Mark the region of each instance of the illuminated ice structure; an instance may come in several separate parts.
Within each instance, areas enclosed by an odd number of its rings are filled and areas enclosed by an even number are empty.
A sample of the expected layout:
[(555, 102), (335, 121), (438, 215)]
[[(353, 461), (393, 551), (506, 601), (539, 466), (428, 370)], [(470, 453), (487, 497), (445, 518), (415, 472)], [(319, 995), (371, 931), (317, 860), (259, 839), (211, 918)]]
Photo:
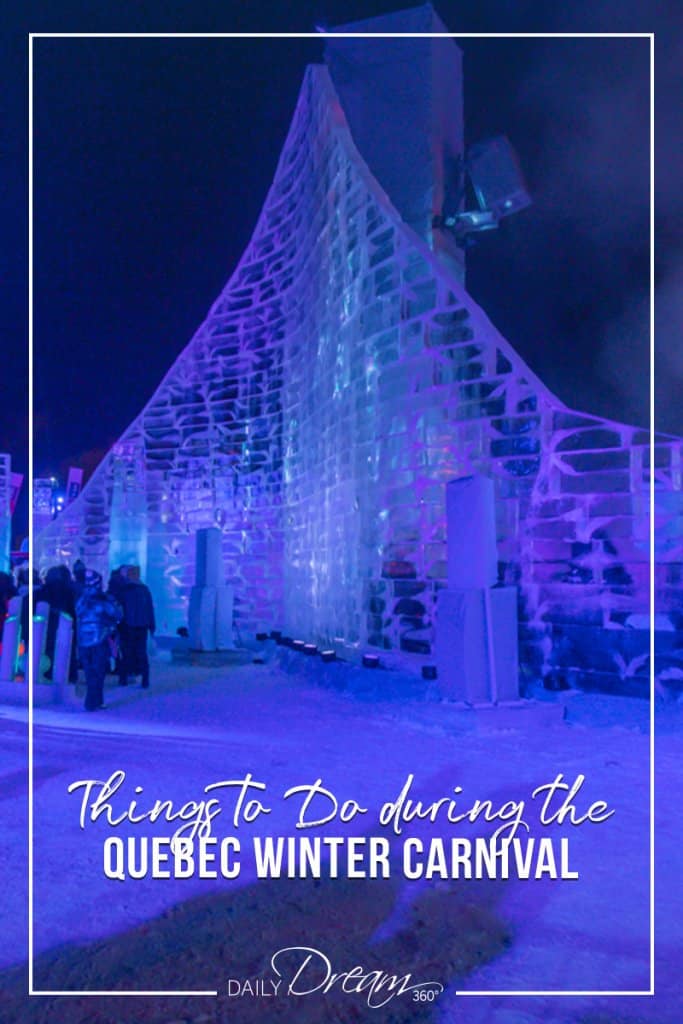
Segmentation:
[(11, 524), (11, 502), (12, 486), (11, 455), (4, 453), (0, 453), (0, 571), (8, 572), (10, 568)]
[[(444, 208), (446, 169), (462, 148), (460, 52), (452, 40), (327, 40), (326, 65), (308, 67), (287, 139), (253, 236), (238, 266), (208, 315), (149, 402), (101, 464), (77, 500), (36, 539), (41, 565), (80, 559), (104, 572), (124, 562), (138, 562), (156, 598), (160, 630), (172, 633), (187, 621), (197, 529), (219, 525), (226, 581), (234, 590), (235, 623), (241, 635), (274, 628), (348, 652), (381, 649), (383, 661), (417, 669), (434, 659), (435, 604), (447, 577), (446, 482), (475, 473), (493, 479), (500, 582), (519, 586), (521, 677), (564, 677), (568, 684), (627, 693), (647, 693), (649, 480), (655, 474), (657, 529), (655, 579), (662, 672), (680, 643), (683, 490), (680, 438), (657, 435), (651, 469), (647, 431), (571, 410), (549, 392), (475, 304), (464, 287), (463, 255), (447, 231), (431, 229), (433, 214)], [(429, 6), (362, 25), (417, 32), (440, 25)]]

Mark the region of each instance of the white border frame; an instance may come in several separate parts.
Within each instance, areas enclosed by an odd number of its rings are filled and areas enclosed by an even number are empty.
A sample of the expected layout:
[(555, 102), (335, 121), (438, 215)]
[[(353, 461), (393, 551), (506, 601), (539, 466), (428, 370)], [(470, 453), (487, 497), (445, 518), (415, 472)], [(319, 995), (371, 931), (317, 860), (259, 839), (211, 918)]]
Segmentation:
[[(444, 33), (438, 32), (404, 33), (333, 32), (329, 34), (345, 38), (544, 38), (647, 38), (650, 42), (650, 377), (649, 385), (650, 407), (649, 435), (650, 453), (649, 511), (650, 515), (649, 551), (650, 555), (650, 713), (649, 728), (650, 750), (650, 827), (649, 831), (650, 861), (650, 987), (646, 990), (613, 991), (499, 990), (455, 990), (456, 997), (589, 997), (653, 996), (655, 992), (655, 840), (654, 817), (655, 795), (654, 750), (654, 710), (655, 702), (654, 669), (655, 552), (654, 423), (654, 53), (654, 33), (573, 32), (569, 33)], [(33, 485), (34, 475), (33, 452), (33, 252), (33, 40), (39, 38), (181, 38), (185, 39), (274, 38), (296, 39), (321, 37), (319, 32), (245, 33), (69, 33), (28, 33), (28, 212), (29, 216), (28, 247), (29, 276), (28, 289), (28, 387), (29, 443), (28, 466), (29, 508), (29, 576), (33, 571)], [(28, 707), (28, 996), (216, 996), (218, 991), (62, 991), (34, 989), (34, 904), (33, 881), (34, 870), (33, 729), (33, 660), (27, 652)], [(29, 622), (33, 616), (33, 591), (29, 588)]]

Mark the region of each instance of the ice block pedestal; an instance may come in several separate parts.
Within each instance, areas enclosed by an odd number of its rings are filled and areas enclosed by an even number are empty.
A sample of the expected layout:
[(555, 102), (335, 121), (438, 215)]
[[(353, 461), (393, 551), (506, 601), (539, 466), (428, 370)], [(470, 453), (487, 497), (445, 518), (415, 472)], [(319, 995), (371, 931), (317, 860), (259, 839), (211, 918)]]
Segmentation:
[(436, 654), (439, 689), (443, 697), (454, 700), (463, 700), (473, 704), (517, 700), (519, 696), (518, 678), (517, 593), (514, 587), (493, 588), (447, 589), (439, 593), (436, 626)]
[(196, 531), (196, 582), (191, 591), (189, 607), (189, 635), (191, 650), (211, 652), (234, 649), (232, 632), (233, 588), (224, 584), (221, 545), (221, 531), (217, 528), (207, 528)]
[(30, 649), (33, 663), (33, 681), (42, 681), (44, 672), (50, 662), (44, 658), (47, 628), (50, 609), (49, 603), (44, 602), (38, 602), (34, 610)]
[(0, 682), (14, 681), (17, 673), (19, 653), (21, 610), (22, 598), (17, 596), (10, 599), (8, 606), (7, 617), (5, 621), (2, 642), (2, 651), (0, 655)]
[(494, 491), (493, 483), (489, 478), (473, 476), (450, 482), (447, 486), (448, 587), (439, 592), (436, 620), (436, 655), (439, 689), (443, 698), (476, 704), (518, 700), (519, 695), (518, 677), (517, 594), (515, 587), (496, 587), (497, 567)]
[(195, 585), (191, 588), (188, 616), (189, 648), (172, 648), (172, 660), (176, 662), (215, 667), (252, 661), (251, 652), (235, 647), (233, 636), (233, 588), (223, 582), (224, 575), (221, 542), (221, 531), (217, 528), (207, 528), (196, 531), (196, 566)]

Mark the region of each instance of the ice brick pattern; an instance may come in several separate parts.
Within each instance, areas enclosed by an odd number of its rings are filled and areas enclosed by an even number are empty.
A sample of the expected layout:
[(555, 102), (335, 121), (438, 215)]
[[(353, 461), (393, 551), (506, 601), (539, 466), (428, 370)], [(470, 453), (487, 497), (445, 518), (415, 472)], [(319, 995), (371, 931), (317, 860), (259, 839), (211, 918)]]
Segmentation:
[[(145, 560), (164, 630), (184, 624), (194, 572), (194, 530), (220, 525), (227, 582), (234, 584), (237, 627), (244, 630), (276, 626), (306, 638), (351, 649), (373, 645), (417, 666), (432, 650), (435, 600), (446, 578), (445, 481), (461, 475), (483, 472), (495, 478), (500, 579), (520, 586), (524, 659), (529, 671), (547, 671), (567, 654), (571, 624), (623, 632), (628, 616), (648, 608), (648, 482), (654, 471), (659, 515), (657, 587), (663, 610), (681, 609), (681, 443), (660, 436), (650, 468), (647, 433), (568, 410), (543, 386), (424, 242), (404, 224), (363, 162), (352, 141), (326, 68), (309, 67), (272, 187), (245, 255), (210, 313), (141, 414), (97, 470), (77, 501), (37, 539), (42, 564), (79, 557), (104, 571), (131, 555)], [(608, 676), (620, 673), (616, 640), (605, 655)]]
[(10, 571), (11, 524), (11, 501), (12, 487), (11, 456), (6, 453), (0, 453), (0, 571)]

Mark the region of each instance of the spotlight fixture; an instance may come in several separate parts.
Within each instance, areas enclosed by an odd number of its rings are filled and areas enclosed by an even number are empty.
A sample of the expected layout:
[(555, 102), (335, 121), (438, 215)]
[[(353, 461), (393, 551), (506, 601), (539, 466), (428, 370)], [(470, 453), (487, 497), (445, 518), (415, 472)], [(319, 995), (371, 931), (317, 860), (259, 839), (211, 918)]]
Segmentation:
[(328, 663), (336, 660), (336, 652), (333, 650), (322, 650), (320, 654), (322, 661)]
[[(451, 199), (447, 200), (441, 214), (434, 216), (431, 227), (450, 230), (455, 236), (457, 243), (464, 247), (472, 242), (470, 235), (496, 229), (502, 219), (529, 206), (532, 201), (525, 184), (516, 153), (506, 136), (502, 135), (471, 145), (464, 156), (455, 160), (454, 177)], [(465, 196), (468, 180), (477, 203), (479, 207), (472, 209), (461, 209)]]
[(310, 643), (305, 643), (303, 649), (305, 654), (310, 656), (316, 654), (318, 650), (317, 645)]
[(305, 646), (305, 641), (298, 639), (293, 640), (291, 647), (296, 650), (303, 653)]
[(468, 148), (466, 159), (466, 171), (472, 184), (480, 209), (490, 211), (499, 220), (531, 205), (531, 199), (526, 187), (517, 156), (507, 136), (501, 135), (475, 144)]

